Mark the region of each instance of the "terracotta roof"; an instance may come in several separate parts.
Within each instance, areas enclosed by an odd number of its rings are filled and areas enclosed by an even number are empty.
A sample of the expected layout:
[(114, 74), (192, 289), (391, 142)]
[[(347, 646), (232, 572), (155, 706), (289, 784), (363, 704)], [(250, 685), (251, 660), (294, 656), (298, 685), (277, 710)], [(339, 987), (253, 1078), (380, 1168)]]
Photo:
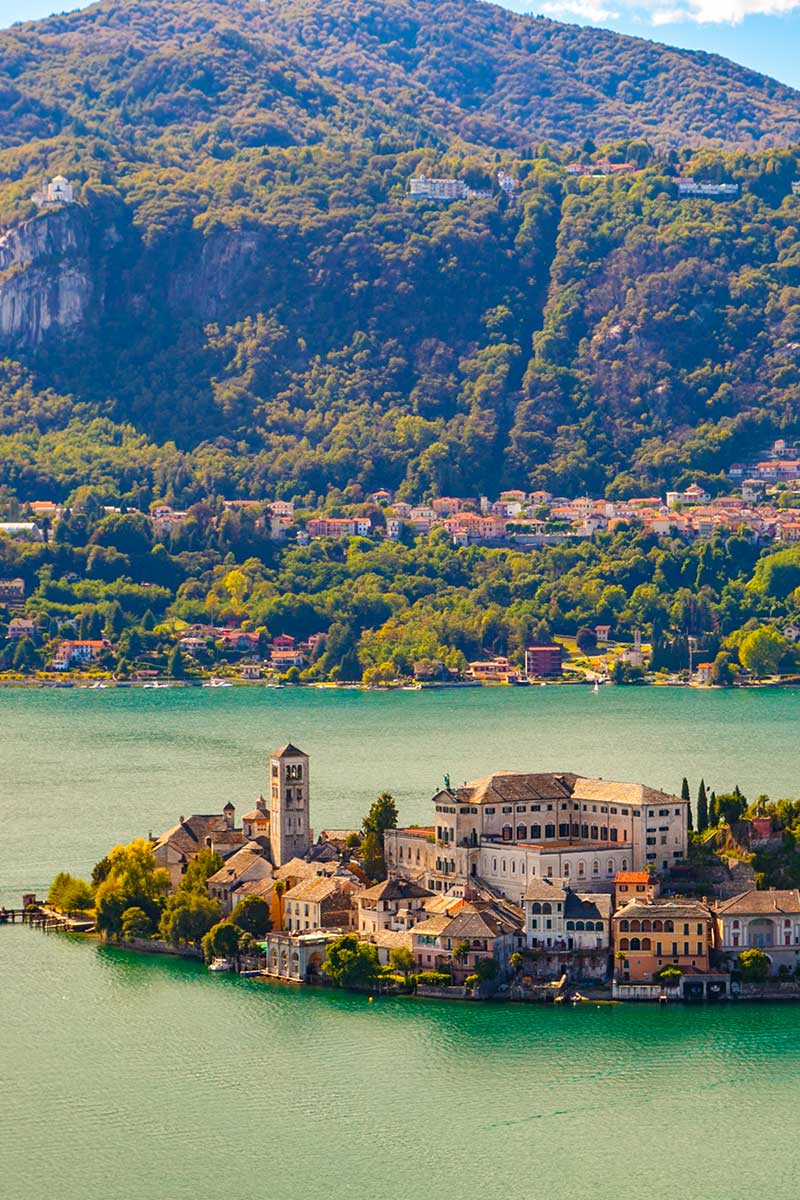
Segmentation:
[(778, 913), (795, 914), (800, 913), (800, 890), (796, 889), (782, 890), (771, 889), (760, 891), (755, 890), (742, 893), (727, 900), (722, 901), (715, 906), (715, 912), (726, 915), (737, 914), (745, 915)]
[(640, 883), (645, 884), (650, 882), (651, 878), (649, 872), (645, 871), (621, 871), (616, 874), (614, 883)]
[(318, 875), (318, 868), (305, 860), (298, 857), (289, 860), (276, 869), (275, 874), (275, 879), (286, 881), (295, 877), (302, 879)]
[(269, 821), (269, 814), (259, 809), (255, 809), (243, 815), (242, 820), (252, 821), (261, 820)]

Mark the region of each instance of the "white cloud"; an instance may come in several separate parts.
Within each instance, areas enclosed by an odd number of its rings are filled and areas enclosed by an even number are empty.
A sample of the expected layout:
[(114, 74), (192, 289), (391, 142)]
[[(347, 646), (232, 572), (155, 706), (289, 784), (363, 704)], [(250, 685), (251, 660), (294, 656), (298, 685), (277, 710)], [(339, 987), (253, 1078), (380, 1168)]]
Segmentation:
[[(624, 4), (625, 16), (658, 26), (682, 22), (692, 22), (700, 24), (738, 24), (746, 17), (752, 15), (772, 15), (785, 14), (800, 8), (800, 0), (688, 0), (676, 6), (665, 5), (663, 0), (637, 0), (633, 4)], [(550, 16), (571, 16), (595, 22), (600, 22), (618, 18), (622, 13), (611, 11), (602, 0), (547, 0), (540, 10)]]

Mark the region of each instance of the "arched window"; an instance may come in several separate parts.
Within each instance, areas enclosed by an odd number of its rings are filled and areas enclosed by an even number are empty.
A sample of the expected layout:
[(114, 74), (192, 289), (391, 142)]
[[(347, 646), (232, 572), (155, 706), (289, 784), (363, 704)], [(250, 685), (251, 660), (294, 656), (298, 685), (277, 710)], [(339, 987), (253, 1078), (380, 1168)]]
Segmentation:
[(601, 840), (608, 840), (608, 831), (607, 827), (601, 827), (600, 832), (600, 836)]
[(536, 824), (531, 827), (531, 839), (539, 839), (541, 836), (541, 825)]
[(578, 920), (575, 924), (575, 929), (583, 931), (585, 927), (583, 920)]
[(550, 902), (544, 902), (542, 905), (542, 910), (541, 910), (543, 914), (552, 914), (552, 906)]
[(628, 919), (622, 919), (619, 924), (620, 930), (623, 931), (628, 931), (630, 927)]
[(643, 938), (641, 943), (643, 951), (650, 951), (652, 947), (651, 938)]
[(541, 914), (542, 910), (541, 902), (534, 902), (531, 907), (532, 913), (537, 914)]
[(516, 860), (511, 860), (511, 869), (512, 873), (516, 873)]
[(511, 825), (504, 825), (502, 829), (502, 840), (507, 842), (512, 840), (513, 832)]
[(620, 950), (627, 951), (629, 947), (629, 938), (621, 938), (619, 942), (619, 946)]
[(575, 923), (571, 920), (566, 920), (566, 930), (571, 931), (575, 929)]
[(517, 825), (517, 840), (525, 840), (527, 833), (527, 827), (524, 825)]
[(628, 869), (628, 862), (627, 858), (623, 858), (621, 864), (621, 870), (623, 871), (627, 871)]
[(659, 919), (653, 920), (652, 927), (654, 932), (659, 932), (663, 930), (663, 922)]
[(630, 949), (633, 951), (637, 951), (641, 949), (641, 943), (639, 937), (635, 937), (630, 939)]
[(611, 877), (614, 873), (614, 862), (610, 858), (607, 862), (607, 874)]
[(582, 824), (581, 827), (581, 837), (584, 839), (588, 839), (589, 835), (589, 828), (588, 824)]
[(579, 877), (583, 877), (585, 874), (585, 862), (581, 859), (578, 864), (578, 873)]
[(545, 834), (546, 838), (555, 838), (555, 824), (547, 824), (545, 828)]
[(600, 871), (600, 865), (599, 860), (593, 860), (592, 868), (592, 872), (593, 876), (599, 875)]
[(597, 825), (591, 825), (591, 836), (592, 840), (598, 840), (598, 836), (599, 832)]
[(651, 921), (648, 919), (644, 919), (642, 922), (641, 928), (643, 932), (651, 932)]
[(565, 878), (569, 876), (570, 872), (570, 865), (568, 862), (563, 865), (563, 874)]
[(560, 823), (559, 826), (559, 838), (568, 838), (570, 834), (570, 827), (569, 823)]
[(664, 925), (664, 932), (674, 932), (674, 922), (671, 920), (665, 920)]
[(630, 925), (631, 931), (635, 932), (639, 932), (641, 928), (640, 921), (637, 919), (631, 919)]

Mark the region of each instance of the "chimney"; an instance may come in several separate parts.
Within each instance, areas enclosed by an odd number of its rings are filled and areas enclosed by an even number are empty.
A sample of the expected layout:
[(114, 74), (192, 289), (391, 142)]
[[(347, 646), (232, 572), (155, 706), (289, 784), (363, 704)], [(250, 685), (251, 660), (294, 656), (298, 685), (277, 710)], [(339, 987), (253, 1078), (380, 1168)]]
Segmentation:
[(179, 818), (179, 824), (183, 824), (185, 819), (186, 818), (182, 815), (180, 815)]

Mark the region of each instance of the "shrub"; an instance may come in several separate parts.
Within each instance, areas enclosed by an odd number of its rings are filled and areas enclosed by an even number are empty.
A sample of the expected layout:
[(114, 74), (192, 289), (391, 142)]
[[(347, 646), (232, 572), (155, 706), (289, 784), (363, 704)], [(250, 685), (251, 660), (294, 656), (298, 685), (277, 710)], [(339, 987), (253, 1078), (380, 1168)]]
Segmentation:
[(420, 972), (417, 976), (417, 984), (443, 987), (452, 985), (452, 977), (447, 973), (432, 970)]

